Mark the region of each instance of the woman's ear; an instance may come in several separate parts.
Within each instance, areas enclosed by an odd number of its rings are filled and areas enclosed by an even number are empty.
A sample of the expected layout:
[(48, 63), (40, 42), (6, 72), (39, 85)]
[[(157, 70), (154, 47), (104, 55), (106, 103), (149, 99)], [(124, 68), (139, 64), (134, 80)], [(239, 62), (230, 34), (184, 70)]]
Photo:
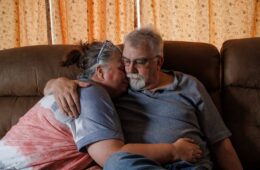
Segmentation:
[(100, 65), (99, 64), (96, 68), (95, 72), (97, 77), (101, 80), (104, 80), (104, 70), (102, 66)]

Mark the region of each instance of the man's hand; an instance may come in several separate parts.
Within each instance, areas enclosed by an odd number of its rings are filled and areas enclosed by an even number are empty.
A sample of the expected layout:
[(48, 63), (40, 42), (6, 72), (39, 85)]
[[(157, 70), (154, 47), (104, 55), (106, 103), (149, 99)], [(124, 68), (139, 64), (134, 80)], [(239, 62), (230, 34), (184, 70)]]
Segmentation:
[(174, 159), (176, 159), (172, 161), (181, 160), (183, 160), (191, 162), (195, 162), (198, 161), (199, 157), (200, 159), (202, 155), (202, 152), (200, 148), (197, 144), (195, 144), (193, 140), (188, 138), (181, 138), (176, 141), (176, 142), (172, 144), (175, 148), (173, 151)]
[(80, 110), (80, 104), (78, 91), (78, 87), (87, 87), (91, 85), (90, 83), (85, 82), (81, 82), (77, 80), (71, 80), (67, 78), (63, 77), (60, 78), (54, 79), (53, 79), (48, 82), (47, 83), (44, 90), (44, 94), (46, 95), (51, 93), (53, 94), (58, 105), (62, 112), (68, 116), (75, 118), (79, 116)]

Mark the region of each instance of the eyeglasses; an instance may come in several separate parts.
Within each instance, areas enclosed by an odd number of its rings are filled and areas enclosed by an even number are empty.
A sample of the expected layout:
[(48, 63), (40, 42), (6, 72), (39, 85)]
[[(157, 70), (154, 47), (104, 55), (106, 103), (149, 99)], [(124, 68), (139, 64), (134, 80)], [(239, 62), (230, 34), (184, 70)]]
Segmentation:
[(102, 61), (102, 57), (101, 57), (105, 49), (107, 49), (114, 48), (114, 47), (118, 48), (118, 49), (121, 53), (121, 50), (110, 41), (108, 40), (104, 41), (104, 42), (98, 54), (97, 58), (97, 62), (98, 64), (101, 59)]
[(125, 66), (130, 66), (132, 62), (133, 66), (140, 67), (146, 66), (147, 64), (155, 59), (156, 59), (160, 56), (156, 55), (155, 57), (151, 58), (142, 58), (134, 60), (131, 61), (131, 60), (125, 57), (122, 58), (122, 60)]

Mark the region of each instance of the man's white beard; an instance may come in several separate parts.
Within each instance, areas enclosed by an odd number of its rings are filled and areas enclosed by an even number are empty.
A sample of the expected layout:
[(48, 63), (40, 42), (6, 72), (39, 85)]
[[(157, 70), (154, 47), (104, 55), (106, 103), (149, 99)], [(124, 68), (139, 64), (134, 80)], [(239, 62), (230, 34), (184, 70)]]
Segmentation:
[(129, 82), (130, 86), (133, 90), (140, 90), (144, 88), (145, 86), (145, 80), (143, 76), (139, 74), (133, 73), (128, 73), (127, 76), (129, 78)]

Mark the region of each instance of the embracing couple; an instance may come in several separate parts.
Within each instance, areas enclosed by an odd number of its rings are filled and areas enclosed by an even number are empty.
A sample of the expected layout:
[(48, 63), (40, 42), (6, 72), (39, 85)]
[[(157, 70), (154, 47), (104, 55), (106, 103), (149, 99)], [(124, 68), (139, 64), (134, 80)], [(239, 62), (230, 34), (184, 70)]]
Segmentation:
[(211, 158), (213, 155), (222, 169), (236, 170), (243, 169), (229, 138), (231, 135), (203, 85), (195, 77), (176, 71), (162, 71), (161, 68), (164, 60), (163, 53), (163, 40), (158, 33), (148, 28), (143, 28), (129, 33), (125, 38), (123, 52), (109, 41), (103, 43), (97, 42), (82, 44), (80, 48), (71, 51), (62, 63), (63, 67), (75, 64), (82, 69), (77, 81), (61, 78), (50, 80), (45, 87), (45, 96), (20, 119), (0, 141), (0, 153), (4, 152), (9, 154), (0, 154), (0, 169), (21, 169), (25, 168), (40, 169), (83, 169), (91, 166), (93, 160), (104, 169), (111, 170), (131, 169), (136, 170), (149, 169), (188, 170), (206, 170), (214, 168)]

